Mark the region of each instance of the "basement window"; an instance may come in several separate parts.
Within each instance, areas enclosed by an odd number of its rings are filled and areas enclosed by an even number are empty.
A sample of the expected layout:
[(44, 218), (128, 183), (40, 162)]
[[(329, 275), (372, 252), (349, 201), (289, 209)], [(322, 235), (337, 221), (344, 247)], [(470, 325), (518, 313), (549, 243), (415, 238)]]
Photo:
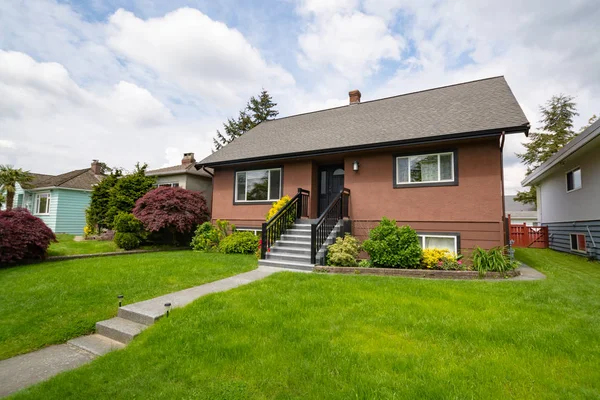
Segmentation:
[(432, 234), (424, 233), (418, 235), (420, 243), (422, 249), (430, 249), (434, 248), (441, 249), (446, 249), (455, 254), (458, 254), (458, 235), (448, 235)]
[(586, 251), (586, 239), (585, 234), (570, 234), (571, 251), (575, 251), (585, 253)]

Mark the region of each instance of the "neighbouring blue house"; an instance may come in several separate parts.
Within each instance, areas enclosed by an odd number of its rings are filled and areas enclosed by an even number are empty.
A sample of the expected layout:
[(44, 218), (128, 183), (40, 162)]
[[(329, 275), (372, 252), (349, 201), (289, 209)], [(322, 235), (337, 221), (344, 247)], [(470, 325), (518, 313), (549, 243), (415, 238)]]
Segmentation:
[[(89, 204), (93, 186), (99, 183), (104, 177), (99, 160), (94, 160), (89, 168), (71, 171), (57, 176), (38, 174), (34, 174), (31, 188), (24, 189), (18, 184), (12, 208), (25, 207), (34, 215), (41, 219), (56, 233), (65, 233), (81, 235), (86, 224), (85, 211)], [(3, 209), (7, 206), (3, 205)]]

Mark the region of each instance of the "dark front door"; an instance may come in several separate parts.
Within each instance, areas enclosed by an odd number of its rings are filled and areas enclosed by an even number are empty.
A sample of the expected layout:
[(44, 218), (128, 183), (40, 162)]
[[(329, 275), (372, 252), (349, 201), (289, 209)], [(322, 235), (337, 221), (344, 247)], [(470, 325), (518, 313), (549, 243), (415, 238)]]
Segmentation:
[(319, 216), (323, 213), (336, 196), (338, 196), (343, 189), (344, 185), (344, 169), (343, 165), (320, 167), (319, 170)]

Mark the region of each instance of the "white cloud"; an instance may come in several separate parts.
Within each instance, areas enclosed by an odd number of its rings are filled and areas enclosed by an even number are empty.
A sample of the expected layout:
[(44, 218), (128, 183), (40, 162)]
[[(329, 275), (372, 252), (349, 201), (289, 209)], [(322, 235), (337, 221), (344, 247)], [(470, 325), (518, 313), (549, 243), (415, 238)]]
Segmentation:
[(0, 139), (0, 148), (4, 148), (11, 149), (15, 148), (15, 143), (9, 140)]
[(210, 18), (196, 9), (182, 8), (167, 14), (163, 17), (142, 20), (130, 12), (120, 9), (110, 17), (108, 29), (108, 44), (121, 55), (154, 71), (163, 79), (177, 83), (182, 90), (226, 104), (247, 100), (250, 95), (255, 93), (263, 86), (285, 86), (294, 84), (294, 78), (280, 66), (265, 61), (258, 50), (251, 45), (240, 32)]
[(405, 45), (404, 39), (398, 34), (393, 34), (384, 19), (376, 15), (368, 15), (357, 9), (358, 0), (341, 0), (326, 2), (315, 0), (305, 0), (298, 3), (297, 12), (307, 20), (305, 30), (298, 38), (299, 49), (298, 62), (302, 68), (313, 71), (331, 68), (333, 74), (338, 74), (355, 83), (361, 83), (363, 79), (372, 75), (378, 71), (383, 60), (400, 60), (401, 52)]
[(0, 97), (9, 111), (0, 115), (0, 131), (3, 135), (2, 143), (9, 143), (3, 148), (28, 150), (14, 151), (8, 155), (12, 163), (37, 172), (59, 173), (86, 166), (93, 159), (99, 159), (113, 166), (130, 168), (137, 161), (147, 161), (156, 166), (163, 162), (164, 146), (170, 143), (179, 143), (209, 153), (210, 128), (216, 121), (208, 118), (204, 123), (175, 121), (171, 112), (147, 90), (128, 82), (121, 82), (112, 86), (96, 87), (94, 92), (83, 88), (73, 81), (64, 67), (55, 63), (38, 62), (21, 53), (0, 51)]

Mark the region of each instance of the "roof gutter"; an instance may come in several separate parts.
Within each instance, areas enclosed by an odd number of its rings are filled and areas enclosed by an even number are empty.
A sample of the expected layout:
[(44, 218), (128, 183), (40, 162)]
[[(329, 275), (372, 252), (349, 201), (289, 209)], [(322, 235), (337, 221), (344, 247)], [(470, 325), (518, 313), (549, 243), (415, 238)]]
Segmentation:
[(530, 127), (529, 123), (520, 126), (510, 127), (491, 130), (470, 132), (445, 135), (428, 138), (422, 138), (370, 144), (359, 145), (336, 148), (284, 154), (268, 156), (264, 156), (218, 162), (210, 162), (202, 164), (197, 164), (196, 169), (200, 165), (207, 167), (222, 166), (251, 163), (259, 161), (276, 161), (295, 158), (344, 153), (355, 151), (371, 150), (375, 150), (401, 146), (448, 142), (449, 141), (473, 139), (500, 136), (498, 135), (513, 133), (524, 133), (528, 135)]

